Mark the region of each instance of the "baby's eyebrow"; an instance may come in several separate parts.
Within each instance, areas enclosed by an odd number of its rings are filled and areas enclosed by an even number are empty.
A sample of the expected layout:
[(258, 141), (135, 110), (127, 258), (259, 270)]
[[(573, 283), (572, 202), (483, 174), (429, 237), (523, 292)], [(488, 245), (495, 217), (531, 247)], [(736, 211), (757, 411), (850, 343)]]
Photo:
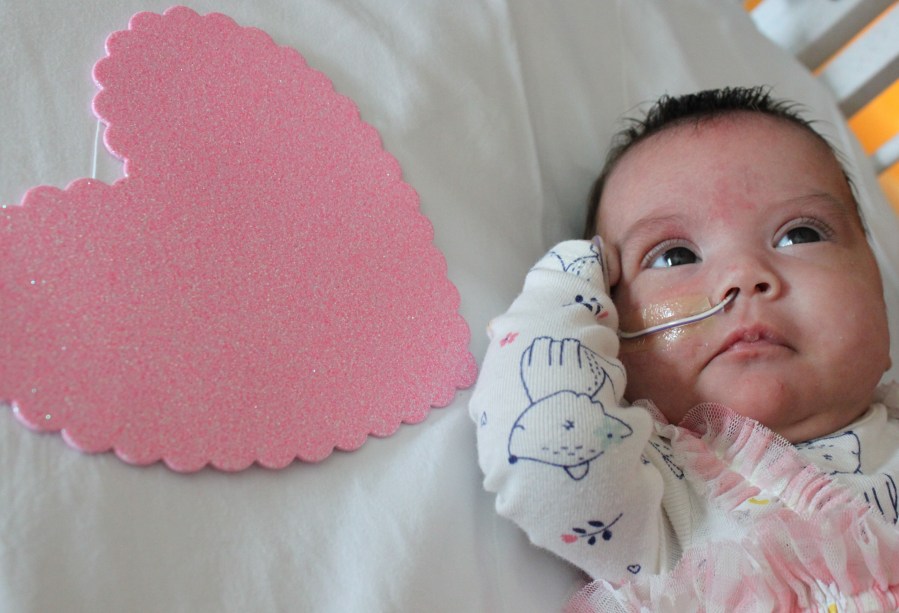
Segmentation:
[(823, 205), (829, 208), (846, 212), (853, 212), (856, 208), (854, 203), (847, 203), (829, 192), (821, 191), (817, 191), (783, 200), (781, 204), (788, 205), (786, 204), (802, 205), (806, 204), (816, 206)]
[(664, 234), (678, 231), (690, 223), (685, 216), (678, 213), (673, 214), (649, 216), (641, 218), (632, 224), (623, 235), (619, 245), (624, 245), (634, 243), (641, 243), (648, 239), (654, 239), (660, 234)]
[(831, 213), (846, 220), (861, 221), (860, 213), (854, 199), (848, 202), (828, 192), (814, 192), (784, 200), (780, 203), (784, 206), (797, 206), (801, 210), (805, 209), (820, 210), (822, 207)]

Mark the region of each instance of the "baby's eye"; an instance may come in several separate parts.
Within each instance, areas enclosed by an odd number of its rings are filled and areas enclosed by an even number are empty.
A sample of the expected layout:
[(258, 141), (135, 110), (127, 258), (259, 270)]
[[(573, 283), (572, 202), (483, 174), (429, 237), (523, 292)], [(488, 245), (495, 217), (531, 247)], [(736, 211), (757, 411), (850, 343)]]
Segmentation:
[(817, 242), (823, 240), (821, 232), (811, 227), (805, 226), (799, 226), (791, 229), (784, 233), (784, 234), (774, 246), (778, 248), (804, 243)]
[(665, 250), (651, 259), (648, 268), (665, 268), (689, 264), (693, 264), (699, 261), (698, 257), (690, 248), (683, 246), (676, 246)]

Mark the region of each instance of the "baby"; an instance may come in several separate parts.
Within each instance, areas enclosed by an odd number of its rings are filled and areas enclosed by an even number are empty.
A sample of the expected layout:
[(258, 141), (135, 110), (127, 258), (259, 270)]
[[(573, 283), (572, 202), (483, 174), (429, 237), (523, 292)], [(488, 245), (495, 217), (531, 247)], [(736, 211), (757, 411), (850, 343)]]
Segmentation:
[(848, 179), (829, 144), (787, 104), (774, 99), (763, 88), (728, 88), (661, 100), (619, 137), (594, 188), (587, 232), (595, 241), (569, 241), (556, 246), (528, 273), (521, 296), (490, 327), (491, 342), (469, 410), (478, 427), (478, 448), (487, 489), (496, 493), (497, 510), (520, 525), (533, 541), (581, 568), (595, 580), (571, 601), (572, 609), (604, 611), (899, 611), (899, 412), (894, 391), (877, 385), (890, 364), (889, 336), (881, 281)]

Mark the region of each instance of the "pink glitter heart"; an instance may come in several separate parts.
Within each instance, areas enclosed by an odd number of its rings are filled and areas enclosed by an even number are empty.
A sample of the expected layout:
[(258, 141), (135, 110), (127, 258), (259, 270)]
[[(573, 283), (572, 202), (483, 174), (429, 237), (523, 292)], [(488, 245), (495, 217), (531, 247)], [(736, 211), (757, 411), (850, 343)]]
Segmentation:
[(161, 15), (141, 13), (107, 41), (108, 56), (96, 64), (93, 74), (100, 88), (93, 110), (108, 127), (105, 138), (108, 149), (123, 159), (126, 177), (112, 185), (81, 179), (64, 190), (46, 187), (31, 189), (20, 206), (3, 206), (0, 215), (0, 397), (12, 403), (19, 419), (34, 430), (62, 432), (66, 442), (85, 452), (113, 451), (127, 463), (146, 464), (161, 460), (177, 471), (195, 471), (209, 463), (222, 470), (237, 471), (255, 462), (277, 469), (297, 459), (319, 461), (336, 449), (356, 450), (369, 435), (388, 436), (405, 423), (421, 422), (432, 406), (446, 406), (457, 389), (473, 383), (476, 364), (467, 349), (470, 332), (458, 312), (459, 299), (413, 189), (402, 181), (398, 162), (383, 149), (377, 131), (362, 121), (352, 101), (336, 93), (326, 76), (309, 68), (296, 50), (276, 46), (264, 31), (237, 26), (229, 17), (176, 7)]

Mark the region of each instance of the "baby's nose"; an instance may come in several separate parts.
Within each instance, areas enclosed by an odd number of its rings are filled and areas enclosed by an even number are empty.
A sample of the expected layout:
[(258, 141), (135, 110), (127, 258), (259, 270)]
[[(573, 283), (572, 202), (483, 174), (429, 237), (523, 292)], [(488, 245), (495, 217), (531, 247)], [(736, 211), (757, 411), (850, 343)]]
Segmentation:
[(722, 300), (730, 293), (735, 290), (739, 291), (742, 298), (761, 297), (772, 299), (780, 295), (782, 288), (782, 280), (774, 267), (762, 256), (746, 254), (729, 264), (726, 269), (723, 282), (717, 296), (718, 300)]

